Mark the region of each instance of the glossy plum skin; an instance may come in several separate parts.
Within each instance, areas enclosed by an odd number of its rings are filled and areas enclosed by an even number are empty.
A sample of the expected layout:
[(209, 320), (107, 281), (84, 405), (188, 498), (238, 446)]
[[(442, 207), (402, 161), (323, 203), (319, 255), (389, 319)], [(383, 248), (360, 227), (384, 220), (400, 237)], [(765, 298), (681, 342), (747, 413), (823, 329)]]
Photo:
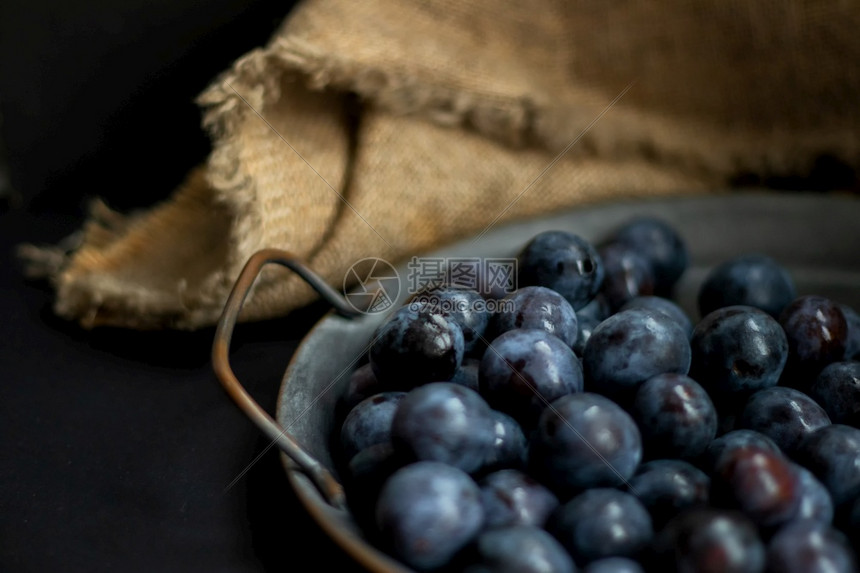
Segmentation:
[(713, 311), (702, 319), (694, 328), (691, 343), (692, 356), (690, 375), (714, 395), (726, 397), (739, 394), (743, 397), (757, 391), (777, 384), (785, 366), (788, 356), (788, 344), (786, 336), (778, 322), (766, 313), (748, 306), (730, 306)]
[(848, 326), (843, 313), (837, 304), (825, 297), (810, 295), (797, 298), (788, 305), (780, 315), (780, 323), (786, 333), (789, 347), (789, 371), (792, 377), (788, 382), (802, 390), (807, 390), (819, 372), (829, 364), (843, 359), (848, 338)]
[(793, 280), (787, 271), (771, 258), (760, 255), (745, 255), (725, 262), (712, 270), (702, 284), (698, 297), (698, 305), (702, 317), (717, 309), (729, 306), (742, 305), (758, 308), (774, 318), (778, 318), (784, 307), (797, 297)]
[(717, 434), (717, 412), (710, 398), (704, 389), (692, 379), (682, 374), (660, 374), (644, 382), (638, 389), (630, 411), (641, 431), (646, 459), (673, 458), (689, 459), (701, 455)]
[[(658, 219), (641, 218), (626, 225), (597, 248), (575, 234), (555, 230), (537, 236), (518, 253), (518, 280), (504, 290), (478, 293), (473, 286), (435, 285), (409, 302), (375, 332), (379, 339), (349, 380), (334, 415), (341, 443), (336, 462), (353, 516), (373, 543), (416, 571), (639, 573), (645, 571), (780, 571), (859, 570), (840, 533), (860, 544), (860, 430), (839, 425), (860, 423), (860, 362), (844, 362), (860, 351), (860, 316), (850, 308), (819, 296), (797, 298), (791, 277), (772, 260), (760, 256), (740, 257), (714, 269), (699, 293), (699, 304), (717, 304), (697, 325), (669, 296), (688, 265), (688, 252), (678, 233)], [(472, 312), (473, 307), (503, 297), (516, 308), (513, 312)], [(838, 355), (840, 314), (845, 323), (842, 355)], [(704, 292), (717, 280), (727, 292)]]
[(428, 293), (418, 296), (412, 304), (420, 306), (422, 302), (428, 303), (430, 308), (438, 312), (447, 319), (456, 323), (462, 330), (464, 341), (464, 348), (466, 355), (471, 355), (483, 349), (484, 344), (481, 339), (484, 335), (490, 320), (491, 314), (483, 303), (483, 298), (477, 291), (452, 287), (449, 286), (433, 290)]
[(621, 311), (633, 309), (643, 309), (661, 312), (673, 319), (682, 328), (689, 338), (692, 334), (693, 330), (693, 325), (691, 320), (681, 307), (677, 304), (669, 299), (658, 296), (646, 296), (644, 295), (635, 297), (622, 306), (619, 310)]
[(654, 543), (655, 563), (652, 569), (656, 571), (743, 573), (761, 573), (765, 565), (765, 547), (758, 535), (755, 525), (739, 512), (705, 508), (689, 510), (674, 518), (658, 535)]
[(564, 297), (548, 288), (537, 286), (521, 288), (507, 296), (504, 300), (513, 304), (516, 310), (512, 312), (497, 312), (493, 317), (490, 329), (491, 335), (495, 337), (514, 329), (538, 329), (543, 330), (560, 338), (567, 346), (572, 347), (578, 334), (578, 323), (576, 314), (574, 310)]
[(856, 558), (844, 535), (825, 524), (805, 521), (791, 524), (776, 533), (769, 543), (767, 551), (767, 572), (772, 573), (852, 573), (857, 571)]
[(833, 362), (821, 371), (810, 389), (810, 395), (824, 408), (833, 423), (849, 425), (855, 427), (860, 427), (860, 362), (856, 361)]
[(375, 512), (377, 526), (383, 541), (394, 554), (409, 565), (419, 570), (427, 570), (439, 567), (445, 564), (477, 535), (484, 521), (484, 516), (479, 487), (467, 474), (451, 466), (439, 462), (424, 461), (411, 464), (398, 470), (387, 480), (380, 493)]
[(492, 455), (496, 437), (495, 422), (491, 409), (479, 394), (462, 386), (450, 383), (441, 382), (427, 384), (413, 390), (401, 399), (392, 419), (391, 438), (396, 451), (416, 460), (443, 462), (470, 473), (480, 469)]
[(559, 507), (547, 527), (569, 552), (577, 563), (583, 564), (606, 557), (633, 557), (645, 548), (653, 536), (653, 526), (647, 510), (635, 496), (615, 489), (597, 488), (585, 491)]
[(604, 265), (604, 279), (600, 291), (605, 297), (610, 307), (617, 310), (630, 300), (641, 295), (653, 295), (655, 281), (652, 268), (645, 258), (625, 245), (618, 243), (609, 243), (598, 248), (598, 252)]
[(616, 231), (613, 238), (615, 242), (622, 244), (640, 254), (651, 266), (655, 282), (655, 293), (662, 295), (667, 295), (686, 269), (689, 263), (689, 255), (685, 244), (683, 240), (674, 228), (664, 221), (653, 217), (641, 217), (628, 222)]
[(833, 501), (826, 487), (808, 470), (802, 466), (792, 463), (792, 469), (797, 474), (800, 491), (800, 499), (796, 513), (792, 516), (791, 521), (804, 520), (810, 520), (828, 525), (833, 521), (834, 513)]
[(385, 392), (368, 398), (361, 402), (349, 412), (341, 428), (341, 445), (347, 460), (362, 450), (373, 445), (390, 441), (392, 420), (396, 409), (400, 401), (406, 394), (402, 392)]
[(544, 286), (557, 292), (567, 299), (576, 312), (593, 299), (601, 287), (604, 276), (603, 264), (593, 245), (579, 236), (563, 231), (549, 231), (538, 234), (527, 244), (517, 256), (519, 286)]
[(798, 475), (794, 470), (790, 462), (780, 454), (751, 446), (733, 450), (723, 457), (712, 476), (711, 502), (718, 507), (743, 510), (744, 514), (758, 525), (766, 528), (779, 526), (789, 521), (797, 514), (801, 497), (801, 488)]
[(680, 460), (664, 459), (651, 461), (641, 465), (634, 476), (629, 481), (628, 491), (637, 497), (648, 510), (655, 528), (659, 530), (670, 520), (684, 510), (707, 505), (710, 491), (710, 479), (705, 473), (688, 463)]
[(838, 506), (860, 496), (860, 429), (838, 424), (832, 424), (818, 429), (803, 440), (796, 453), (797, 461), (813, 473), (827, 488), (835, 505)]
[(780, 449), (772, 439), (760, 432), (747, 429), (737, 429), (718, 437), (712, 441), (701, 458), (699, 465), (706, 473), (711, 474), (727, 455), (738, 448), (753, 447), (768, 450), (775, 453), (782, 453)]
[(669, 373), (687, 374), (691, 358), (690, 344), (683, 329), (665, 314), (648, 310), (635, 309), (620, 312), (608, 318), (595, 328), (585, 347), (583, 354), (583, 365), (588, 389), (612, 397), (631, 396), (642, 383), (658, 374)]
[(480, 534), (475, 543), (476, 563), (466, 568), (465, 573), (573, 573), (577, 570), (571, 558), (557, 540), (544, 530), (533, 526), (517, 525), (487, 530)]
[(550, 490), (523, 472), (511, 469), (505, 469), (486, 475), (480, 483), (485, 512), (485, 526), (489, 528), (516, 525), (526, 525), (543, 527), (551, 513), (559, 506), (559, 500)]
[(526, 429), (531, 428), (548, 403), (564, 395), (583, 391), (583, 377), (581, 363), (572, 350), (561, 339), (542, 330), (530, 329), (517, 329), (506, 332), (492, 342), (483, 356), (479, 371), (481, 393), (494, 408), (510, 415)]
[(819, 428), (830, 424), (830, 420), (825, 410), (807, 395), (791, 388), (777, 386), (754, 393), (747, 401), (739, 422), (739, 427), (755, 430), (770, 437), (785, 453), (791, 457), (804, 438)]
[(521, 427), (513, 418), (502, 412), (493, 409), (491, 413), (494, 432), (494, 441), (491, 449), (480, 471), (485, 472), (509, 468), (517, 469), (525, 466), (527, 458), (528, 442)]
[(601, 321), (591, 317), (586, 317), (579, 320), (578, 336), (572, 348), (577, 356), (581, 358), (584, 352), (585, 346), (593, 331)]
[(374, 373), (380, 382), (395, 390), (408, 390), (424, 383), (450, 379), (462, 362), (465, 348), (462, 330), (456, 323), (447, 319), (428, 305), (418, 305), (418, 310), (411, 305), (400, 309), (376, 331), (370, 351), (370, 363)]
[(562, 496), (590, 487), (617, 486), (630, 479), (636, 470), (642, 458), (642, 444), (640, 432), (630, 415), (613, 402), (602, 396), (591, 393), (570, 394), (555, 401), (541, 415), (537, 429), (532, 436), (529, 457), (529, 466), (535, 476)]

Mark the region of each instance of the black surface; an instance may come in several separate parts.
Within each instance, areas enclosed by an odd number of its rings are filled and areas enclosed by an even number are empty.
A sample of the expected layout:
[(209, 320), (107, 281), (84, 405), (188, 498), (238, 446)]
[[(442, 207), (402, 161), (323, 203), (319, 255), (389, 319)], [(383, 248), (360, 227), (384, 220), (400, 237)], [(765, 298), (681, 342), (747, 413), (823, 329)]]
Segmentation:
[(193, 100), (212, 79), (246, 51), (264, 44), (295, 2), (228, 0), (216, 3), (187, 0), (128, 0), (118, 3), (108, 0), (0, 2), (0, 132), (8, 150), (13, 185), (40, 210), (78, 210), (82, 196), (100, 196), (119, 208), (143, 206), (166, 196), (192, 166), (207, 157), (208, 139), (199, 127), (200, 113)]
[[(211, 372), (209, 354), (213, 330), (190, 333), (144, 333), (107, 329), (88, 332), (54, 317), (50, 310), (52, 295), (46, 285), (24, 283), (10, 250), (18, 241), (58, 239), (75, 220), (32, 215), (19, 211), (0, 215), (0, 307), (4, 325), (0, 347), (0, 571), (270, 571), (330, 568), (343, 571), (350, 564), (305, 514), (288, 485), (275, 449), (268, 450), (230, 489), (226, 489), (268, 445), (223, 392)], [(326, 309), (313, 305), (284, 319), (238, 327), (233, 348), (234, 368), (253, 396), (272, 412), (283, 371), (297, 343)]]
[[(51, 314), (52, 290), (45, 284), (24, 282), (12, 249), (20, 242), (54, 243), (81, 225), (86, 198), (100, 196), (119, 209), (143, 206), (167, 196), (188, 170), (206, 156), (209, 147), (193, 99), (210, 79), (246, 51), (265, 42), (292, 2), (178, 2), (133, 0), (119, 4), (99, 0), (70, 3), (38, 0), (0, 3), (0, 129), (9, 160), (9, 174), (20, 200), (0, 200), (0, 484), (0, 572), (187, 571), (230, 572), (346, 570), (350, 564), (306, 515), (289, 488), (275, 449), (269, 449), (231, 488), (227, 488), (269, 445), (222, 391), (210, 369), (209, 356), (213, 330), (191, 333), (143, 333), (114, 330), (85, 331)], [(282, 320), (239, 327), (234, 346), (234, 366), (260, 404), (273, 412), (283, 371), (297, 343), (325, 309), (317, 305)]]

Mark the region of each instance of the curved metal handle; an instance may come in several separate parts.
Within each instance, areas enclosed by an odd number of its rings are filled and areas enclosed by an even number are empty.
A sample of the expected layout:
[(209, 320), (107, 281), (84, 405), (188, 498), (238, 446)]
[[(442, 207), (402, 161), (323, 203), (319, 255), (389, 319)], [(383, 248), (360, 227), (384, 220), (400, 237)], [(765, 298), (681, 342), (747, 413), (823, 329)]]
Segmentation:
[(277, 249), (264, 249), (251, 256), (239, 275), (227, 300), (217, 326), (212, 352), (213, 368), (223, 387), (238, 406), (264, 434), (270, 438), (312, 481), (328, 503), (341, 510), (346, 507), (343, 489), (341, 485), (322, 464), (306, 452), (298, 442), (284, 429), (249, 395), (235, 375), (229, 363), (229, 349), (233, 331), (244, 302), (254, 282), (266, 264), (274, 263), (290, 269), (299, 275), (342, 315), (349, 317), (359, 315), (358, 311), (352, 308), (340, 294), (289, 252)]

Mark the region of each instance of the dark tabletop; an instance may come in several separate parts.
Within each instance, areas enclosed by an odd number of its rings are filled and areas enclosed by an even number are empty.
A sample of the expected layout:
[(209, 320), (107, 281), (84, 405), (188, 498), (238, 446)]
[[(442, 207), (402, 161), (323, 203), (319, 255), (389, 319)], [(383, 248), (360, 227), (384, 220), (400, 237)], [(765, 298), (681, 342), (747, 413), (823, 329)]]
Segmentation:
[[(0, 110), (7, 171), (0, 170), (0, 368), (0, 572), (187, 571), (228, 572), (347, 570), (350, 563), (307, 517), (289, 487), (276, 452), (224, 394), (211, 371), (209, 353), (214, 331), (139, 333), (114, 329), (85, 330), (53, 316), (50, 285), (24, 280), (13, 250), (20, 242), (54, 243), (81, 226), (86, 202), (96, 195), (122, 211), (142, 207), (166, 197), (190, 167), (204, 159), (209, 149), (193, 99), (214, 76), (244, 52), (264, 42), (289, 9), (290, 3), (227, 1), (220, 4), (132, 0), (119, 7), (105, 0), (66, 3), (38, 0), (0, 8)], [(272, 412), (283, 372), (298, 342), (326, 309), (318, 304), (279, 320), (239, 327), (234, 341), (234, 367), (254, 397)], [(3, 189), (7, 177), (16, 191), (11, 197)]]

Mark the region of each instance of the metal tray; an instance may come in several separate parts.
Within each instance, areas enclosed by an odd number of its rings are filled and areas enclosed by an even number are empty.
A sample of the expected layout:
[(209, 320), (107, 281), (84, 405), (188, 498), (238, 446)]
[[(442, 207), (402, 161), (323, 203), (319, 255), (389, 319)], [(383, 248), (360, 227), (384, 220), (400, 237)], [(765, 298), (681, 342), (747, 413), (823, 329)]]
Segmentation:
[[(409, 571), (406, 567), (367, 543), (345, 506), (330, 447), (337, 401), (375, 330), (389, 313), (364, 315), (356, 312), (333, 288), (327, 286), (299, 261), (282, 251), (266, 250), (254, 255), (238, 280), (220, 322), (213, 350), (213, 362), (219, 378), (236, 403), (281, 449), (287, 477), (302, 503), (327, 534), (362, 566), (374, 572)], [(531, 236), (549, 229), (568, 230), (595, 242), (635, 215), (655, 215), (675, 226), (689, 247), (691, 265), (676, 287), (675, 299), (695, 321), (699, 318), (694, 302), (701, 282), (713, 266), (739, 254), (758, 253), (772, 256), (791, 272), (800, 294), (821, 294), (860, 309), (860, 200), (850, 196), (741, 192), (692, 197), (629, 201), (591, 206), (495, 229), (476, 240), (467, 240), (425, 256), (432, 257), (512, 257)], [(261, 267), (271, 262), (290, 267), (310, 282), (335, 308), (310, 331), (294, 355), (282, 381), (275, 422), (248, 395), (230, 370), (228, 358), (230, 336), (242, 302)], [(403, 288), (394, 310), (408, 295)], [(406, 267), (397, 269), (402, 278)]]

